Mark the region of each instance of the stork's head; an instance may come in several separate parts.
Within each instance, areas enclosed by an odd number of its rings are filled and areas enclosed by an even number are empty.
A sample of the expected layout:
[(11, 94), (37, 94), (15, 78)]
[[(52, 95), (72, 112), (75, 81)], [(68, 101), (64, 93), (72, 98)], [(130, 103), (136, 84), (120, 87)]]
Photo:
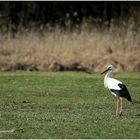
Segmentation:
[(110, 72), (111, 74), (114, 69), (114, 65), (109, 65), (106, 70), (101, 73), (102, 74), (109, 72)]

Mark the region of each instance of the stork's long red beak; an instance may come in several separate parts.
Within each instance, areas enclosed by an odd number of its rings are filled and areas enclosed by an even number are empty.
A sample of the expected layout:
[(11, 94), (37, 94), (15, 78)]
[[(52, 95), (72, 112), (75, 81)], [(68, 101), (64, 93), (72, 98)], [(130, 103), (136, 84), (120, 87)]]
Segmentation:
[(102, 74), (106, 73), (108, 70), (107, 68), (106, 70), (101, 73)]

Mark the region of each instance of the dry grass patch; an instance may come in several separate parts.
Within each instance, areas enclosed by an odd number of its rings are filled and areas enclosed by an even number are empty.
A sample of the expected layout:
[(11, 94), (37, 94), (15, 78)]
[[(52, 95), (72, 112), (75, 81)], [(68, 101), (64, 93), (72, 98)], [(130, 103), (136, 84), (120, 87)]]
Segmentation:
[(52, 32), (44, 31), (42, 35), (34, 32), (30, 32), (25, 35), (20, 35), (13, 39), (12, 38), (6, 39), (2, 36), (0, 36), (1, 43), (0, 46), (0, 70), (3, 71), (27, 70), (32, 71), (56, 71), (73, 70), (77, 70), (95, 72), (99, 71), (106, 65), (113, 63), (117, 66), (117, 71), (140, 71), (140, 60), (139, 62), (140, 54), (140, 49), (139, 45), (140, 43), (139, 38), (139, 34), (133, 35), (133, 33), (130, 29), (123, 33), (119, 30), (110, 29), (110, 31), (103, 31), (105, 32), (95, 30), (89, 31), (83, 29), (80, 33), (74, 32), (68, 32), (70, 31), (62, 32), (57, 28)]

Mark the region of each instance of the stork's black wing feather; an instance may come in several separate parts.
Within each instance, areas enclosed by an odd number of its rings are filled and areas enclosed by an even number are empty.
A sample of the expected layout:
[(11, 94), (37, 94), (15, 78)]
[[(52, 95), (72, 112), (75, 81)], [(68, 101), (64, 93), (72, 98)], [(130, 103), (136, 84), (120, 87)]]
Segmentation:
[(126, 98), (128, 101), (132, 101), (131, 97), (127, 88), (124, 84), (120, 84), (119, 82), (118, 86), (122, 89), (118, 90), (112, 89), (109, 89), (116, 94), (118, 96)]

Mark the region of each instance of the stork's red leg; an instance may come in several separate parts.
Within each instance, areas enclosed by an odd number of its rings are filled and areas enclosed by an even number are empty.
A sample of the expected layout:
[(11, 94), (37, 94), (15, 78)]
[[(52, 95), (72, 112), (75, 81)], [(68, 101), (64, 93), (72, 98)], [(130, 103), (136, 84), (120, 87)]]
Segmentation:
[(124, 115), (122, 113), (122, 97), (118, 98), (120, 99), (120, 116)]
[(118, 114), (118, 108), (119, 102), (119, 98), (117, 96), (116, 101), (116, 117)]

